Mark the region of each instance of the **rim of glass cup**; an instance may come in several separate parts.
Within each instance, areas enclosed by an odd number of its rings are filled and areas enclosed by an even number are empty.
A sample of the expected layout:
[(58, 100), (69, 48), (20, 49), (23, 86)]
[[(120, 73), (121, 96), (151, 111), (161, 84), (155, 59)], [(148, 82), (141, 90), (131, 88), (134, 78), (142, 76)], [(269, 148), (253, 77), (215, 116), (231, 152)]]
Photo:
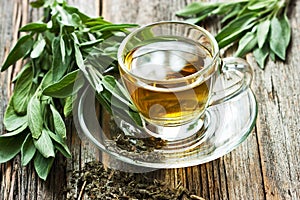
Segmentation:
[[(177, 21), (158, 21), (160, 22), (156, 22), (141, 26), (133, 31), (124, 38), (119, 47), (117, 55), (118, 63), (119, 65), (126, 74), (128, 74), (137, 79), (147, 81), (154, 81), (157, 83), (170, 83), (178, 81), (182, 81), (193, 78), (205, 73), (205, 71), (207, 71), (212, 68), (219, 59), (218, 60), (219, 52), (219, 47), (217, 42), (210, 32), (203, 28), (194, 24), (188, 23), (189, 22)], [(135, 34), (148, 27), (159, 25), (161, 25), (162, 24), (178, 24), (187, 25), (202, 32), (209, 40), (213, 45), (212, 46), (214, 51), (215, 51), (213, 56), (212, 54), (212, 62), (197, 72), (187, 76), (179, 78), (164, 80), (158, 80), (146, 79), (142, 77), (136, 75), (130, 72), (124, 63), (124, 57), (123, 53), (126, 45), (127, 43)]]

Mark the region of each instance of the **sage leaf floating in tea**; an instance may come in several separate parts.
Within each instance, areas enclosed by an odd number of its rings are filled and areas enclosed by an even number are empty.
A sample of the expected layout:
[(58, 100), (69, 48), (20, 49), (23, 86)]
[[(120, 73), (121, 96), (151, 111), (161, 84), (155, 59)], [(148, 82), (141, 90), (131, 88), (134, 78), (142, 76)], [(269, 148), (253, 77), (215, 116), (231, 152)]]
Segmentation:
[(287, 14), (289, 4), (290, 0), (267, 0), (263, 1), (259, 0), (243, 0), (241, 1), (208, 2), (193, 2), (177, 12), (176, 15), (184, 17), (188, 21), (196, 24), (214, 15), (218, 15), (224, 17), (221, 21), (223, 28), (219, 31), (215, 37), (218, 43), (220, 48), (224, 48), (234, 43), (238, 43), (238, 48), (234, 56), (243, 56), (248, 53), (252, 52), (259, 66), (264, 69), (266, 60), (268, 56), (275, 61), (276, 57), (284, 61), (286, 58), (286, 54), (291, 38), (291, 29)]

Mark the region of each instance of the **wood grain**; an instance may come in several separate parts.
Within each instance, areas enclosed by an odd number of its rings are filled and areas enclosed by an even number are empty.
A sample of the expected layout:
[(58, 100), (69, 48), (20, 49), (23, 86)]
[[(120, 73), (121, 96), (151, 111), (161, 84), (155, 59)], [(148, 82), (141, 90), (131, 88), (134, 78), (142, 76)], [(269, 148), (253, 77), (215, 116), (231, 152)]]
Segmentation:
[[(276, 62), (268, 61), (266, 69), (262, 71), (257, 67), (251, 54), (247, 55), (247, 60), (254, 66), (254, 80), (252, 86), (258, 102), (259, 114), (257, 120), (256, 127), (245, 141), (233, 151), (219, 159), (199, 166), (177, 169), (160, 170), (150, 173), (154, 177), (167, 181), (172, 188), (181, 184), (198, 195), (206, 199), (265, 199), (269, 200), (278, 199), (300, 199), (300, 139), (298, 135), (300, 131), (300, 70), (299, 66), (300, 60), (298, 53), (300, 46), (300, 1), (291, 1), (289, 16), (291, 22), (293, 39), (289, 49), (287, 62)], [(68, 119), (68, 138), (73, 158), (68, 160), (59, 155), (56, 160), (50, 176), (46, 182), (39, 180), (32, 165), (21, 167), (19, 156), (9, 162), (0, 165), (0, 199), (32, 199), (36, 200), (43, 199), (65, 199), (63, 188), (69, 183), (71, 170), (81, 169), (85, 162), (101, 157), (101, 153), (87, 140), (80, 140), (74, 127), (72, 119)], [(73, 0), (68, 2), (78, 7), (84, 12), (94, 16), (103, 15), (106, 19), (116, 23), (133, 23), (144, 24), (164, 20), (183, 20), (175, 16), (175, 12), (194, 0), (174, 0), (170, 1), (156, 0), (91, 0), (85, 1)], [(9, 50), (19, 37), (18, 28), (27, 22), (37, 20), (42, 14), (42, 10), (32, 10), (29, 6), (29, 0), (16, 0), (12, 1), (0, 1), (0, 62), (4, 60)], [(5, 109), (13, 88), (11, 81), (18, 71), (21, 65), (19, 64), (0, 75), (0, 134), (6, 133), (2, 123)], [(220, 29), (220, 24), (213, 22), (204, 26), (213, 33)]]

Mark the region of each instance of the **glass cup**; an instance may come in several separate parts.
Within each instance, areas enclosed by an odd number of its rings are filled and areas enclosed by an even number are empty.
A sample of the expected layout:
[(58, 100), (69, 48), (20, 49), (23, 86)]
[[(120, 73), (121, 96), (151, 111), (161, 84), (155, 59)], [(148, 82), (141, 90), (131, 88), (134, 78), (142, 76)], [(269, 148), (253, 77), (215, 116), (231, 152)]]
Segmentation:
[(118, 51), (118, 57), (119, 69), (122, 81), (134, 104), (138, 110), (143, 120), (143, 129), (152, 136), (158, 137), (169, 141), (180, 140), (190, 137), (196, 133), (202, 137), (205, 135), (205, 127), (214, 121), (214, 119), (210, 119), (204, 114), (208, 106), (223, 103), (231, 100), (247, 89), (251, 83), (252, 77), (252, 69), (246, 61), (240, 58), (229, 58), (221, 59), (219, 53), (219, 48), (216, 40), (208, 31), (198, 26), (184, 22), (170, 21), (164, 21), (151, 24), (138, 28), (129, 34), (122, 42)]

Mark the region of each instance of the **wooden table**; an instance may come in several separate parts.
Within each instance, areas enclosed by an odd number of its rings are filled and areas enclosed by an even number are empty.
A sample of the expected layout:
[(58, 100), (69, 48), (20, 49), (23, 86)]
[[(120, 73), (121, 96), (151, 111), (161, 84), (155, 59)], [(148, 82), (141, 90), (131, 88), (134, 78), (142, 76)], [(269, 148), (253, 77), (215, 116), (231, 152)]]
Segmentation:
[[(288, 51), (288, 57), (286, 63), (269, 61), (264, 72), (254, 64), (252, 55), (247, 56), (248, 61), (253, 64), (255, 74), (252, 88), (257, 98), (259, 112), (255, 128), (246, 140), (232, 152), (216, 160), (197, 166), (177, 169), (159, 170), (156, 174), (157, 178), (164, 180), (174, 187), (181, 181), (184, 186), (191, 190), (195, 190), (196, 194), (206, 199), (300, 199), (300, 119), (300, 57), (298, 51), (300, 47), (300, 1), (292, 0), (290, 7), (289, 16), (292, 28), (292, 41)], [(69, 133), (68, 138), (73, 158), (68, 160), (59, 155), (56, 160), (54, 166), (46, 182), (40, 180), (34, 171), (33, 164), (22, 168), (19, 156), (9, 162), (0, 165), (0, 199), (64, 199), (63, 189), (70, 177), (71, 170), (82, 168), (83, 164), (95, 158), (94, 149), (89, 142), (81, 142), (70, 120), (68, 126)], [(83, 1), (77, 0), (69, 0), (70, 4), (75, 5), (85, 12), (92, 16), (103, 15), (106, 19), (116, 23), (135, 23), (144, 24), (161, 20), (179, 19), (173, 14), (193, 0), (87, 0)], [(29, 5), (30, 0), (0, 0), (0, 60), (3, 61), (9, 50), (19, 37), (18, 29), (28, 22), (37, 20), (42, 14), (42, 10), (33, 10)], [(11, 81), (19, 70), (20, 64), (14, 68), (0, 74), (0, 128), (1, 134), (5, 133), (3, 125), (3, 114), (13, 89)], [(220, 28), (219, 24), (206, 26), (213, 33)]]

